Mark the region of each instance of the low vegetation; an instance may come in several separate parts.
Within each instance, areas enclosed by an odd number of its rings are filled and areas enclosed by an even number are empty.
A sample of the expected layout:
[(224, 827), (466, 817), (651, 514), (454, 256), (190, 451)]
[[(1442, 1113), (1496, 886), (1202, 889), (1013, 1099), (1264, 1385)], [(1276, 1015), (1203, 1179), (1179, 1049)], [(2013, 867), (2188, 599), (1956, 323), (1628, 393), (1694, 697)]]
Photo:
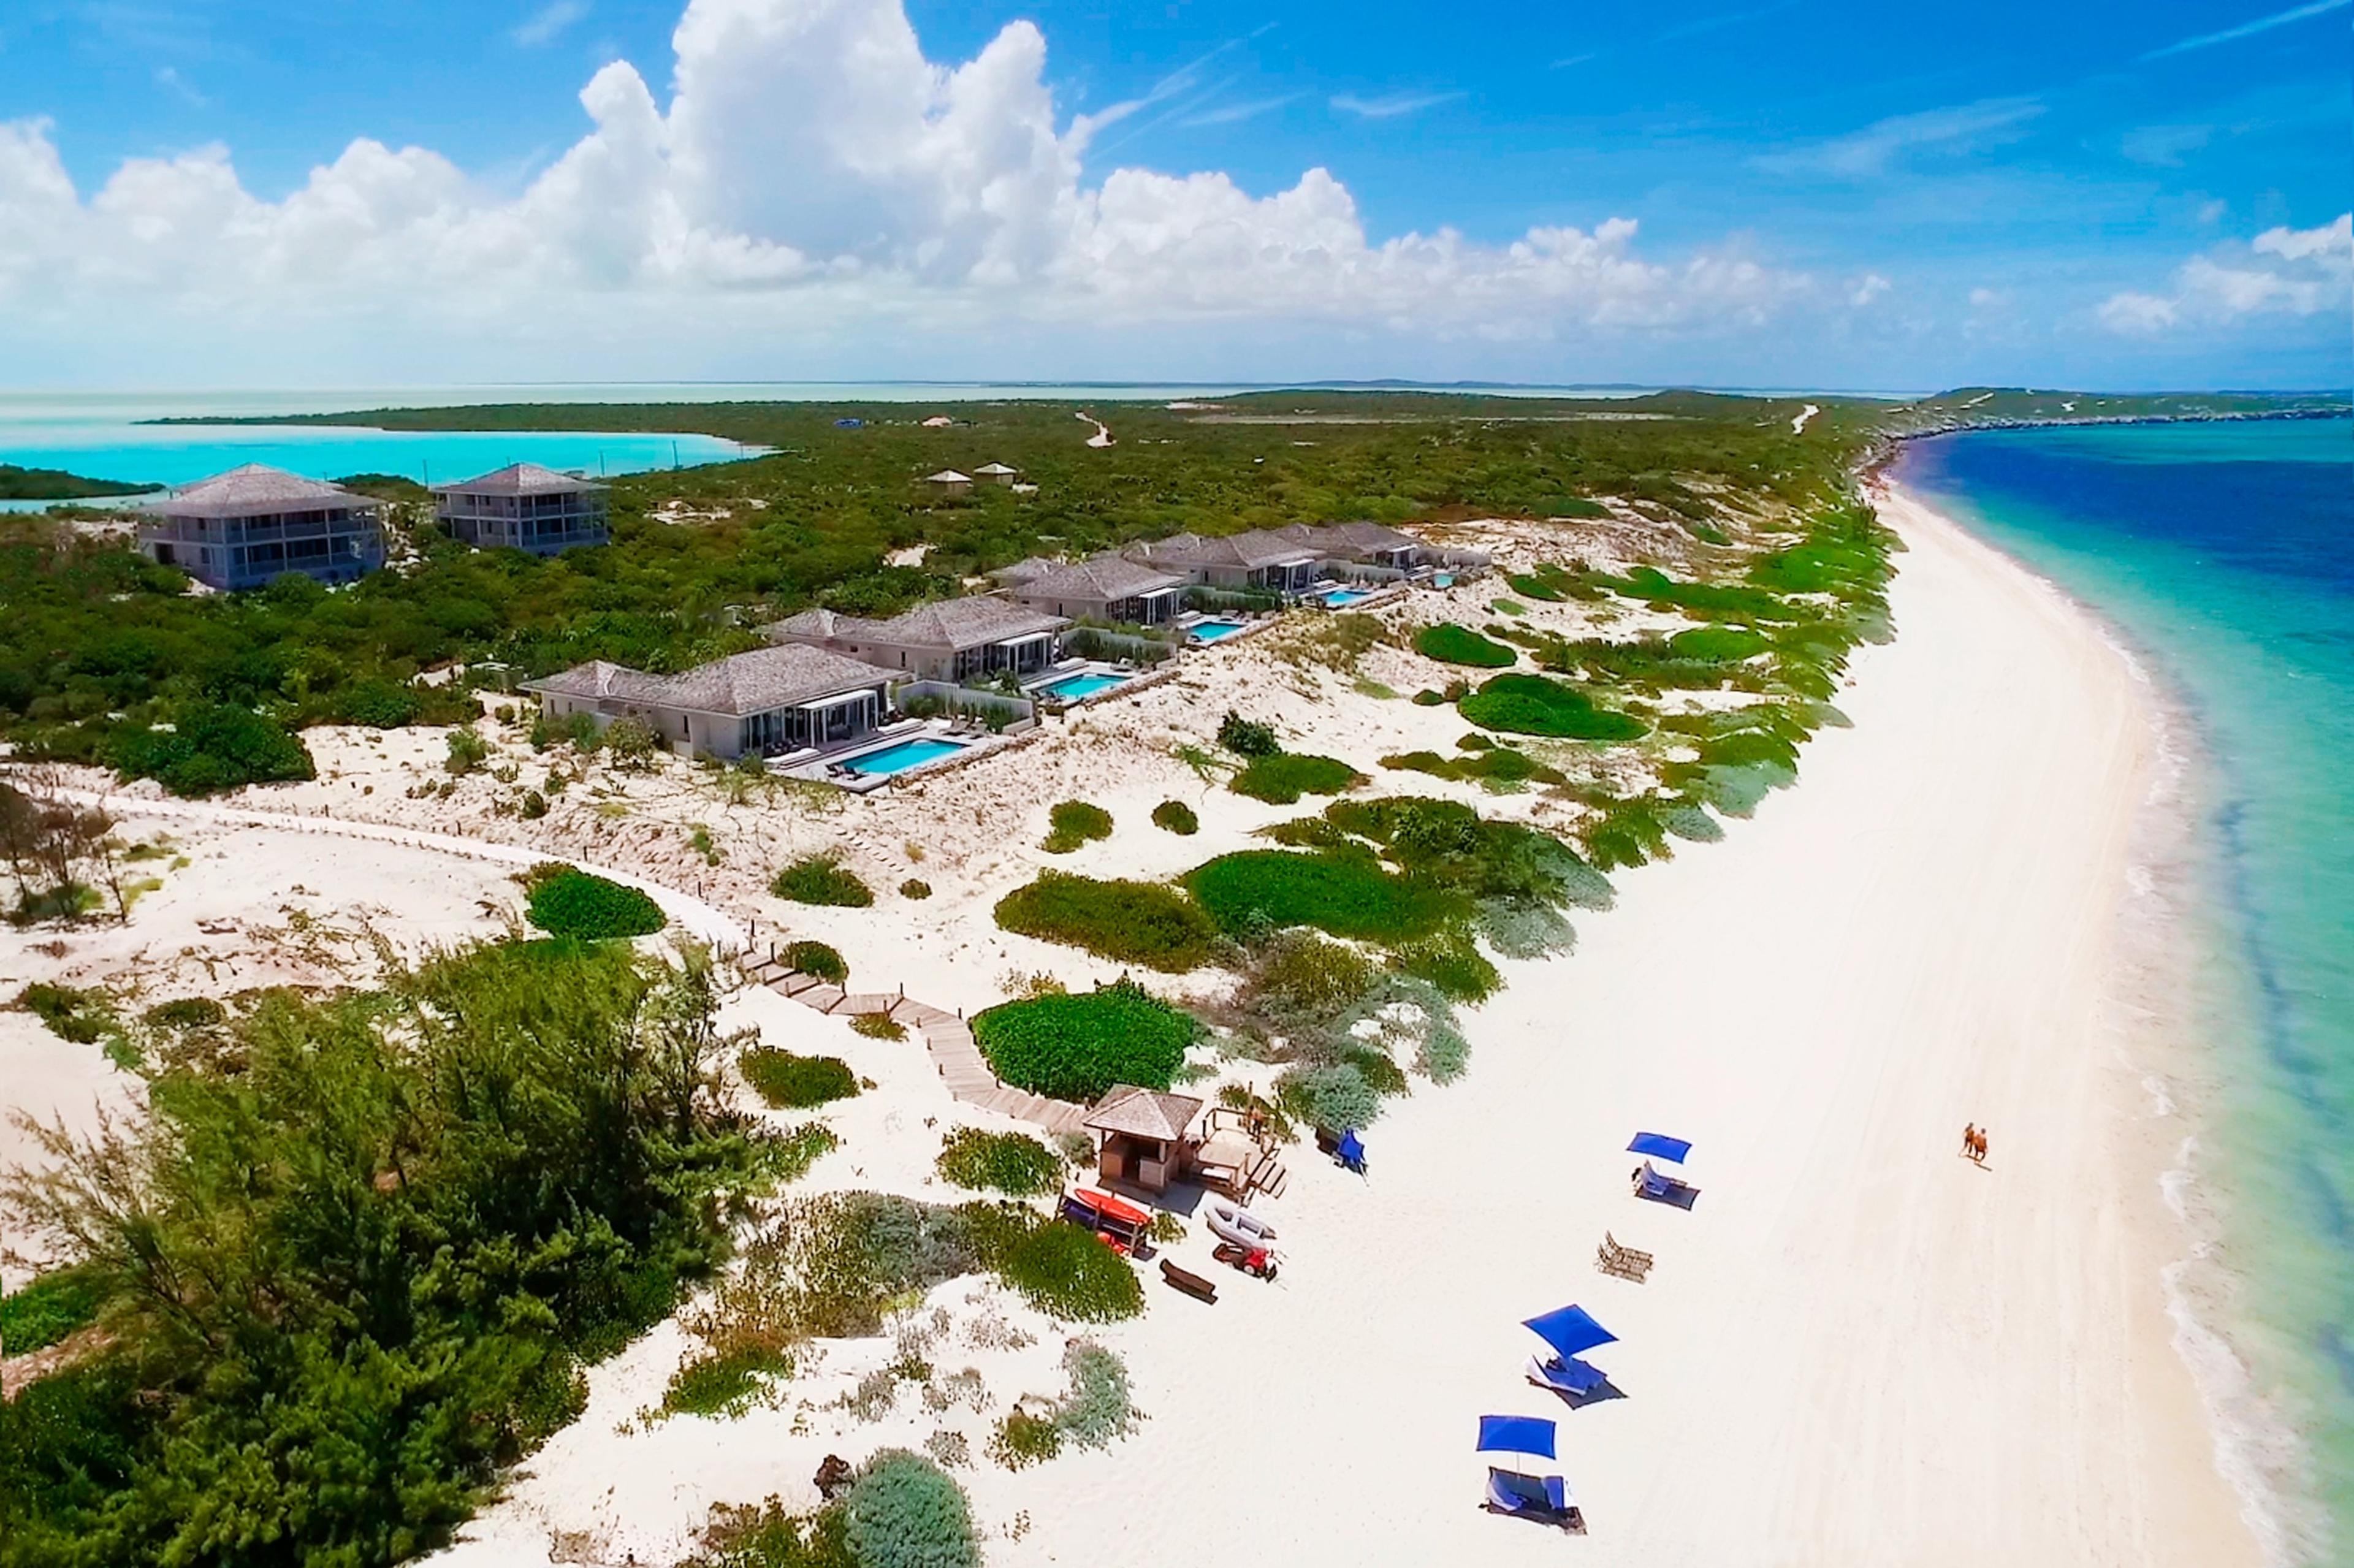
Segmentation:
[(791, 902), (822, 906), (863, 907), (871, 906), (875, 899), (871, 888), (856, 874), (842, 867), (837, 855), (828, 853), (805, 857), (781, 869), (773, 879), (770, 890), (776, 896)]
[(1457, 902), (1441, 891), (1418, 885), (1384, 869), (1374, 856), (1362, 853), (1254, 850), (1222, 855), (1188, 873), (1183, 880), (1205, 913), (1227, 935), (1245, 940), (1262, 938), (1286, 927), (1310, 926), (1338, 936), (1384, 942), (1402, 941), (1431, 933), (1458, 911)]
[(1231, 778), (1229, 787), (1233, 791), (1274, 804), (1294, 804), (1305, 794), (1335, 795), (1363, 782), (1363, 776), (1335, 758), (1279, 752), (1257, 756)]
[(531, 923), (553, 936), (591, 940), (630, 938), (661, 931), (669, 922), (652, 898), (643, 892), (568, 866), (551, 863), (536, 867), (526, 875), (526, 915)]
[(0, 1297), (0, 1356), (15, 1357), (57, 1344), (94, 1321), (107, 1299), (107, 1285), (99, 1272), (84, 1267), (68, 1267), (40, 1275), (13, 1293)]
[(728, 1245), (722, 1219), (734, 1194), (766, 1178), (761, 1137), (731, 1118), (718, 1092), (714, 977), (699, 956), (669, 964), (619, 946), (554, 940), (464, 948), (389, 971), (371, 994), (313, 1000), (275, 991), (228, 1023), (244, 1070), (226, 1076), (168, 1068), (152, 1082), (149, 1116), (91, 1141), (43, 1133), (41, 1168), (0, 1183), (8, 1232), (58, 1255), (104, 1299), (109, 1344), (0, 1407), (0, 1562), (156, 1564), (242, 1560), (250, 1542), (287, 1563), (385, 1564), (426, 1552), (448, 1539), (495, 1474), (578, 1413), (582, 1368), (673, 1309), (684, 1280), (706, 1273)]
[(1117, 1083), (1166, 1089), (1199, 1027), (1191, 1016), (1129, 982), (1124, 981), (1088, 992), (1022, 998), (982, 1011), (971, 1019), (974, 1039), (1000, 1079), (1032, 1092), (1083, 1103), (1094, 1101)]
[(769, 1106), (780, 1108), (807, 1108), (858, 1095), (860, 1087), (856, 1076), (843, 1061), (832, 1056), (803, 1056), (773, 1047), (755, 1046), (742, 1052), (738, 1065), (748, 1083)]
[(1514, 650), (1449, 621), (1424, 627), (1415, 637), (1415, 649), (1425, 657), (1442, 662), (1476, 668), (1504, 669), (1517, 662), (1518, 656)]
[(1161, 803), (1153, 809), (1150, 819), (1156, 826), (1179, 836), (1191, 836), (1199, 831), (1199, 820), (1193, 809), (1183, 801), (1170, 800)]
[(839, 951), (826, 943), (812, 939), (799, 939), (787, 944), (782, 952), (783, 960), (791, 969), (839, 987), (846, 983), (850, 972), (846, 960)]
[(1490, 678), (1479, 690), (1461, 698), (1457, 706), (1465, 719), (1489, 729), (1550, 737), (1614, 742), (1633, 739), (1646, 732), (1645, 723), (1631, 715), (1597, 707), (1586, 693), (1564, 682), (1540, 675), (1508, 673)]
[(1113, 830), (1113, 820), (1108, 812), (1090, 803), (1076, 800), (1069, 800), (1055, 804), (1049, 810), (1049, 832), (1042, 846), (1048, 853), (1064, 853), (1075, 851), (1087, 842), (1109, 837)]
[(794, 1514), (774, 1498), (757, 1507), (724, 1507), (715, 1510), (703, 1534), (703, 1552), (681, 1568), (978, 1568), (983, 1558), (968, 1501), (960, 1485), (930, 1458), (905, 1449), (885, 1449), (867, 1461), (845, 1493), (811, 1514)]
[(941, 1179), (966, 1190), (993, 1192), (1019, 1198), (1060, 1192), (1066, 1167), (1060, 1156), (1036, 1139), (1019, 1132), (993, 1132), (974, 1128), (960, 1128), (948, 1135), (935, 1167)]
[(1162, 885), (1124, 880), (1100, 880), (1049, 872), (1002, 897), (994, 907), (995, 921), (1003, 929), (1081, 948), (1118, 962), (1133, 963), (1165, 973), (1181, 973), (1199, 967), (1210, 959), (1218, 927), (1190, 898)]
[(1415, 771), (1445, 779), (1479, 782), (1493, 792), (1504, 792), (1531, 782), (1559, 784), (1564, 782), (1564, 775), (1557, 768), (1538, 761), (1514, 747), (1497, 746), (1475, 750), (1466, 757), (1444, 757), (1433, 751), (1424, 750), (1384, 757), (1380, 763), (1386, 769)]

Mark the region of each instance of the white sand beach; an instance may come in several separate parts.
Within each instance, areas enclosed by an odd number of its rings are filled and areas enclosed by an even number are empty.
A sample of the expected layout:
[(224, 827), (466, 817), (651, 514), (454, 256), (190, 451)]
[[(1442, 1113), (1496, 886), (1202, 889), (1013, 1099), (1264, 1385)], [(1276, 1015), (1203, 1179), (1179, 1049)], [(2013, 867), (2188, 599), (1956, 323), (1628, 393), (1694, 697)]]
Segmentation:
[[(2151, 694), (2094, 623), (2027, 573), (1900, 494), (1882, 508), (1910, 546), (1893, 593), (1898, 641), (1863, 652), (1839, 704), (1854, 721), (1809, 743), (1800, 779), (1714, 843), (1620, 877), (1617, 907), (1582, 918), (1574, 957), (1507, 966), (1509, 990), (1467, 1017), (1469, 1076), (1400, 1102), (1368, 1135), (1373, 1166), (1362, 1180), (1297, 1150), (1289, 1192), (1266, 1209), (1282, 1231), (1283, 1274), (1270, 1285), (1223, 1272), (1218, 1304), (1198, 1305), (1148, 1276), (1149, 1314), (1092, 1335), (1125, 1356), (1147, 1421), (1124, 1443), (1013, 1473), (982, 1459), (962, 1471), (996, 1565), (1126, 1562), (1177, 1551), (1273, 1563), (1601, 1562), (1731, 1564), (2227, 1564), (2255, 1562), (2166, 1317), (2158, 1271), (2183, 1249), (2155, 1179), (2184, 1128), (2154, 1111), (2140, 1081), (2164, 1067), (2121, 986), (2131, 843), (2157, 763)], [(542, 842), (703, 890), (732, 913), (838, 942), (864, 983), (965, 1008), (996, 1001), (1006, 969), (1050, 969), (1076, 985), (1112, 968), (992, 928), (989, 903), (1046, 863), (1096, 874), (1167, 875), (1286, 814), (1203, 786), (1162, 748), (1275, 685), (1244, 648), (1204, 672), (1102, 706), (1016, 752), (867, 802), (722, 807), (673, 769), (598, 789), (630, 815), (567, 810), (537, 825), (405, 795), (375, 756), (429, 768), (436, 736), (320, 739), (322, 780), (261, 797), (505, 840)], [(917, 1441), (952, 1419), (912, 1405), (856, 1423), (822, 1405), (895, 1354), (890, 1339), (825, 1345), (780, 1404), (734, 1419), (640, 1423), (685, 1347), (670, 1324), (592, 1372), (589, 1412), (535, 1457), (445, 1561), (477, 1565), (674, 1561), (714, 1502), (811, 1502), (816, 1457)], [(877, 1041), (753, 990), (729, 1013), (791, 1050), (839, 1054), (878, 1086), (832, 1118), (846, 1139), (807, 1182), (953, 1197), (928, 1176), (942, 1128), (991, 1118), (950, 1101), (915, 1044)], [(1474, 1419), (1485, 1412), (1550, 1415), (1592, 1534), (1578, 1542), (1479, 1512)], [(933, 1293), (959, 1319), (940, 1364), (981, 1366), (1000, 1413), (1022, 1392), (1055, 1394), (1062, 1335), (977, 1280)], [(1627, 1395), (1571, 1412), (1524, 1382), (1525, 1318), (1576, 1300), (1620, 1337), (1591, 1357)], [(782, 907), (758, 890), (768, 866), (831, 843), (881, 887), (920, 871), (938, 896), (838, 914)], [(1389, 748), (1448, 743), (1450, 713), (1362, 698), (1288, 710), (1314, 746), (1365, 763)], [(1171, 793), (1202, 806), (1199, 839), (1130, 831), (1064, 858), (1034, 849), (1045, 802), (1083, 789), (1129, 825)], [(1685, 1213), (1631, 1198), (1625, 1142), (1639, 1128), (1691, 1138), (1699, 1202)], [(472, 866), (450, 885), (460, 924), (485, 924), (511, 867)], [(1644, 1285), (1602, 1277), (1593, 1256), (1605, 1230), (1659, 1259)], [(705, 816), (728, 856), (719, 867), (686, 856), (680, 823)], [(335, 849), (347, 885), (417, 878)], [(1965, 1120), (1990, 1129), (1985, 1170), (1957, 1155)], [(1036, 1343), (982, 1342), (1000, 1313)], [(1172, 1255), (1206, 1271), (1200, 1225)], [(51, 1101), (80, 1087), (52, 1063)]]

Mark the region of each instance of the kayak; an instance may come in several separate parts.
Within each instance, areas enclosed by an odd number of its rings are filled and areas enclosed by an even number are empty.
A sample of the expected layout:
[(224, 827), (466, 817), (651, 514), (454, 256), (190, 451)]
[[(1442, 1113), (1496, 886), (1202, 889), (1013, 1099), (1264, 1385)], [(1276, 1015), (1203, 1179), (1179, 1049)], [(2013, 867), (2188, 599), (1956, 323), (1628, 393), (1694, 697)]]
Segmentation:
[(1210, 1231), (1222, 1239), (1249, 1248), (1262, 1247), (1277, 1237), (1275, 1229), (1246, 1209), (1226, 1201), (1214, 1200), (1206, 1205), (1206, 1223)]

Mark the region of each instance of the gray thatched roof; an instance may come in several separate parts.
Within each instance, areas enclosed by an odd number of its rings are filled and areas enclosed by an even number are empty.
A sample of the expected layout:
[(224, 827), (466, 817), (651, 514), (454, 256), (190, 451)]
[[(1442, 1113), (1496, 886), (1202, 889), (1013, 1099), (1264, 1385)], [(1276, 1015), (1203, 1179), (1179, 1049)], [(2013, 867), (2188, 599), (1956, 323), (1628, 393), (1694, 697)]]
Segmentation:
[(1424, 542), (1414, 535), (1373, 521), (1356, 521), (1328, 524), (1292, 524), (1273, 531), (1278, 535), (1332, 556), (1352, 557), (1381, 551), (1425, 547)]
[(155, 508), (164, 514), (211, 518), (344, 508), (374, 511), (379, 503), (330, 483), (309, 479), (267, 465), (251, 462), (180, 488)]
[(1016, 596), (1034, 599), (1086, 599), (1110, 602), (1186, 584), (1186, 577), (1110, 552), (1077, 563), (1023, 562), (1002, 573)]
[(431, 487), (435, 494), (461, 493), (508, 495), (584, 493), (606, 489), (601, 484), (529, 462), (519, 462), (468, 481)]
[(1120, 1084), (1110, 1088), (1082, 1124), (1089, 1130), (1120, 1134), (1164, 1142), (1181, 1141), (1205, 1104), (1204, 1099)]
[(764, 628), (766, 634), (781, 641), (843, 641), (881, 643), (902, 647), (962, 651), (1013, 638), (1057, 630), (1070, 624), (1066, 619), (1034, 609), (991, 593), (936, 601), (886, 620), (869, 620), (822, 609), (804, 611)]
[(1149, 561), (1187, 568), (1219, 566), (1253, 569), (1274, 565), (1294, 564), (1315, 559), (1317, 552), (1301, 543), (1265, 530), (1253, 530), (1213, 538), (1187, 533), (1144, 545), (1141, 553)]
[(602, 699), (612, 698), (653, 706), (741, 716), (775, 710), (888, 683), (892, 673), (875, 666), (807, 645), (783, 644), (730, 656), (672, 676), (652, 674), (600, 661), (578, 666), (524, 686), (526, 691)]

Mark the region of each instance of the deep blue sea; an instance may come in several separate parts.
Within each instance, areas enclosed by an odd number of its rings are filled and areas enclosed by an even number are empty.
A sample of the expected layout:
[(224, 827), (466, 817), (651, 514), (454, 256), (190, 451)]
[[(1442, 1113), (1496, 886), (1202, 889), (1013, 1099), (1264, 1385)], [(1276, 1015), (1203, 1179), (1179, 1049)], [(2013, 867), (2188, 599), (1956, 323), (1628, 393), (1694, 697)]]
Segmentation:
[(2190, 715), (2198, 754), (2193, 797), (2203, 838), (2195, 932), (2207, 948), (2195, 1020), (2215, 1086), (2190, 1167), (2200, 1209), (2217, 1227), (2211, 1260), (2221, 1282), (2200, 1304), (2252, 1380), (2235, 1393), (2205, 1370), (2225, 1437), (2225, 1470), (2274, 1512), (2276, 1552), (2286, 1560), (2341, 1563), (2354, 1547), (2354, 418), (1980, 432), (1909, 443), (1893, 476), (2108, 618)]

